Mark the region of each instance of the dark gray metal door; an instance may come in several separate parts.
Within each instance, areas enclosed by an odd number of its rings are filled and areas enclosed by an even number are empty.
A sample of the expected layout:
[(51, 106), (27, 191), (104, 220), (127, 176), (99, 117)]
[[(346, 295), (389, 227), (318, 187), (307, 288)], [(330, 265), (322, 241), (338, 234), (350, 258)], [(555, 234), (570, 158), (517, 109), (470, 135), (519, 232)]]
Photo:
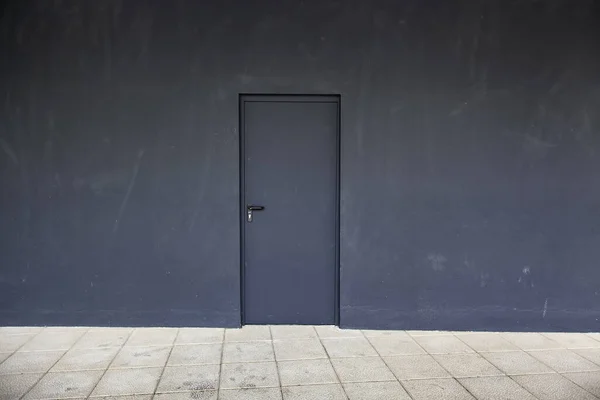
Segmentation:
[(335, 324), (337, 305), (338, 160), (339, 102), (338, 97), (312, 96), (243, 96), (241, 102), (243, 176), (242, 189), (243, 319), (246, 324)]

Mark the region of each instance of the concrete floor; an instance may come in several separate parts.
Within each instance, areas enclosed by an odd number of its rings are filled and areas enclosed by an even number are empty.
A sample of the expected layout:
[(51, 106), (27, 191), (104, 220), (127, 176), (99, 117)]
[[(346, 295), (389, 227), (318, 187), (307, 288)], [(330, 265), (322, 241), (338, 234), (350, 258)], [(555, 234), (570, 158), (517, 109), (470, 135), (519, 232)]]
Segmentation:
[(247, 326), (242, 329), (98, 328), (0, 328), (0, 399), (81, 399), (90, 398), (123, 400), (238, 399), (400, 399), (505, 399), (600, 399), (600, 334), (522, 333), (482, 333), (340, 330), (334, 327), (288, 326)]

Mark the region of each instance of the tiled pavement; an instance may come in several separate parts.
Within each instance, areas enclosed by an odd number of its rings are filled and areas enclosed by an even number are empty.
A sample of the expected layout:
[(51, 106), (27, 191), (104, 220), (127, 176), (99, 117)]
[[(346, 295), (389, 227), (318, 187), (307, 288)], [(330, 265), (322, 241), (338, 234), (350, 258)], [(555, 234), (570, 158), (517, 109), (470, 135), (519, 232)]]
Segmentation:
[(463, 333), (457, 332), (340, 330), (334, 327), (288, 326), (247, 326), (242, 329), (98, 328), (0, 328), (0, 400), (25, 399), (169, 400), (312, 399), (379, 399), (502, 400), (565, 399), (583, 400), (600, 398), (600, 334), (522, 333)]

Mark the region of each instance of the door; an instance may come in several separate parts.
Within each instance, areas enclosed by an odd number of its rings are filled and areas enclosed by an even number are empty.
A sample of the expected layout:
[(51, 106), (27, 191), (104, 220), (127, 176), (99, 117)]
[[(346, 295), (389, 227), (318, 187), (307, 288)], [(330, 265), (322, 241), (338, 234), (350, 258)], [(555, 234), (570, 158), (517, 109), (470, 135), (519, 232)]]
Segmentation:
[(242, 317), (245, 324), (335, 324), (337, 315), (338, 237), (338, 164), (339, 98), (327, 96), (242, 96), (240, 105), (241, 117), (242, 193)]

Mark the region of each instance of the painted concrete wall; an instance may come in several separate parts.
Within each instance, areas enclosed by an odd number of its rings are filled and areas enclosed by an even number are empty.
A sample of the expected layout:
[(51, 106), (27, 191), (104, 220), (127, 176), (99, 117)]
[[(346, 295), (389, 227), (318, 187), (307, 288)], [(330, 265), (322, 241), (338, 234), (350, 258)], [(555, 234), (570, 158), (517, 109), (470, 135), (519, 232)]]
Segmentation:
[(341, 325), (348, 327), (522, 330), (598, 330), (600, 317), (600, 1), (289, 1), (139, 1), (105, 0), (93, 1), (9, 1), (2, 15), (2, 105), (0, 109), (0, 324), (170, 325), (235, 326), (240, 323), (238, 195), (238, 93), (336, 93), (342, 97), (341, 270)]

